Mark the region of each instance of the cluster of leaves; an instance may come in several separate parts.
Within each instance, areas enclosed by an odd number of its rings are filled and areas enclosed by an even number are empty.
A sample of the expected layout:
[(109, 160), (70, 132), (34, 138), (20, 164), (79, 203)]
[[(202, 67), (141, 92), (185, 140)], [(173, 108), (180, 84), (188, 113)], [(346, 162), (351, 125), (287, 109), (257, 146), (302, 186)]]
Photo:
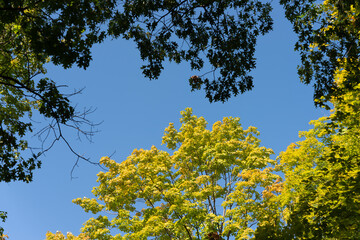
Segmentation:
[[(194, 85), (190, 82), (192, 90), (200, 89), (202, 84), (206, 92), (206, 97), (211, 101), (226, 101), (233, 95), (253, 89), (252, 77), (248, 74), (255, 66), (254, 52), (257, 38), (260, 34), (264, 34), (272, 29), (272, 20), (270, 16), (271, 7), (269, 3), (264, 3), (258, 0), (239, 1), (227, 0), (200, 0), (196, 1), (178, 0), (134, 1), (126, 0), (123, 5), (121, 10), (117, 11), (109, 24), (109, 33), (115, 37), (122, 36), (127, 39), (132, 39), (136, 42), (142, 58), (149, 63), (143, 66), (143, 74), (151, 79), (159, 77), (165, 58), (178, 63), (189, 60), (192, 70), (201, 70), (204, 66), (204, 60), (208, 61), (212, 69), (207, 73), (215, 73), (213, 77), (199, 77), (200, 84)], [(218, 69), (220, 73), (216, 78), (215, 74)]]
[[(163, 140), (172, 154), (162, 151), (153, 146), (151, 150), (136, 150), (123, 163), (118, 163), (106, 157), (100, 161), (110, 170), (98, 174), (99, 186), (94, 188), (93, 192), (97, 199), (80, 198), (73, 201), (87, 211), (96, 214), (104, 210), (115, 214), (114, 219), (109, 219), (107, 214), (98, 216), (87, 221), (82, 229), (83, 234), (91, 239), (279, 239), (360, 239), (360, 214), (358, 208), (360, 201), (360, 161), (360, 83), (352, 88), (347, 88), (348, 76), (354, 76), (345, 65), (350, 63), (345, 60), (339, 61), (341, 67), (335, 71), (334, 85), (342, 91), (341, 95), (332, 96), (331, 101), (334, 107), (330, 115), (311, 122), (313, 129), (299, 134), (304, 140), (292, 144), (278, 156), (278, 164), (269, 158), (272, 150), (259, 146), (258, 133), (253, 127), (243, 131), (238, 118), (224, 118), (222, 122), (215, 123), (211, 131), (206, 129), (206, 120), (192, 115), (190, 108), (182, 113), (180, 130), (175, 129), (173, 123), (166, 128)], [(280, 171), (286, 178), (282, 181), (278, 175)], [(122, 232), (113, 236), (112, 229)]]
[(4, 240), (9, 239), (8, 235), (3, 234), (1, 235), (0, 236), (0, 240)]
[(79, 236), (75, 236), (71, 233), (68, 232), (66, 235), (66, 236), (60, 232), (59, 231), (54, 234), (50, 232), (49, 231), (46, 235), (46, 240), (89, 240), (91, 239), (84, 234), (80, 234)]
[(88, 67), (91, 60), (90, 48), (93, 44), (101, 42), (105, 37), (105, 31), (101, 29), (101, 24), (108, 20), (116, 6), (115, 1), (102, 0), (92, 1), (82, 1), (78, 0), (70, 1), (51, 1), (25, 0), (3, 1), (0, 1), (0, 22), (4, 25), (12, 24), (16, 23), (18, 28), (21, 30), (21, 34), (27, 38), (26, 41), (32, 52), (36, 53), (40, 60), (44, 55), (49, 56), (55, 64), (64, 66), (66, 68), (71, 67), (74, 63), (80, 67)]
[(359, 155), (360, 143), (359, 139), (360, 133), (360, 83), (358, 78), (359, 74), (359, 22), (360, 6), (358, 1), (337, 1), (327, 0), (320, 4), (310, 4), (300, 7), (299, 3), (285, 1), (289, 11), (286, 15), (291, 16), (290, 10), (298, 12), (301, 17), (291, 19), (300, 38), (297, 47), (302, 56), (302, 65), (299, 69), (299, 73), (305, 83), (315, 80), (315, 93), (314, 97), (320, 106), (329, 101), (334, 107), (332, 115), (312, 122), (314, 129), (301, 133), (305, 140), (292, 145), (280, 156), (286, 180), (282, 194), (288, 223), (287, 230), (289, 238), (324, 239), (359, 239), (360, 217), (358, 209), (360, 201), (359, 191), (360, 170)]
[[(0, 218), (2, 222), (6, 222), (5, 221), (7, 217), (7, 212), (1, 211), (0, 211)], [(0, 236), (4, 235), (3, 234), (4, 230), (0, 225)]]
[[(326, 0), (322, 4), (304, 5), (302, 9), (293, 1), (291, 11), (299, 11), (303, 14), (301, 18), (293, 19), (295, 30), (300, 36), (297, 46), (302, 55), (302, 65), (299, 69), (299, 73), (305, 83), (315, 80), (315, 99), (320, 106), (329, 101), (333, 106), (332, 114), (328, 117), (324, 117), (312, 122), (314, 128), (309, 131), (300, 133), (305, 140), (290, 145), (286, 151), (280, 154), (279, 159), (286, 179), (281, 196), (282, 205), (284, 209), (283, 216), (288, 225), (283, 230), (283, 235), (290, 239), (359, 239), (360, 217), (358, 209), (360, 201), (360, 190), (359, 186), (360, 174), (360, 143), (359, 139), (360, 133), (360, 83), (358, 78), (359, 72), (359, 21), (360, 7), (358, 1), (336, 1)], [(287, 3), (290, 7), (290, 1), (282, 1)]]

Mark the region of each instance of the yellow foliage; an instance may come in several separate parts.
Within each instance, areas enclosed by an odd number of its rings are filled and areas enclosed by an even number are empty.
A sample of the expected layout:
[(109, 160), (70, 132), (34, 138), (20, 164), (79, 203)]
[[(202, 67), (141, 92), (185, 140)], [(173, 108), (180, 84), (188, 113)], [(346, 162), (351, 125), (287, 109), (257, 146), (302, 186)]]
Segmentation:
[(46, 240), (90, 240), (90, 238), (84, 234), (82, 233), (78, 236), (74, 236), (72, 233), (68, 232), (65, 237), (62, 233), (58, 231), (54, 234), (50, 232), (47, 232), (46, 236)]
[[(193, 115), (191, 108), (181, 112), (182, 117), (180, 121), (183, 125), (177, 130), (171, 122), (164, 132), (163, 143), (170, 149), (171, 154), (152, 146), (150, 150), (137, 149), (124, 161), (119, 163), (107, 157), (102, 158), (99, 162), (109, 170), (98, 173), (98, 179), (99, 185), (93, 189), (93, 193), (104, 205), (100, 204), (94, 199), (75, 199), (74, 203), (79, 204), (85, 211), (100, 212), (103, 208), (116, 214), (113, 219), (108, 219), (100, 215), (97, 219), (92, 218), (86, 222), (82, 231), (93, 239), (111, 239), (110, 229), (115, 228), (126, 234), (121, 237), (128, 239), (146, 239), (150, 237), (187, 239), (196, 233), (204, 238), (210, 232), (215, 232), (224, 236), (229, 234), (235, 237), (249, 238), (254, 232), (250, 226), (255, 223), (269, 222), (269, 215), (275, 220), (278, 207), (274, 199), (268, 200), (267, 192), (273, 196), (277, 196), (281, 190), (281, 185), (278, 181), (279, 176), (275, 174), (270, 166), (276, 163), (269, 158), (273, 151), (260, 145), (260, 140), (255, 137), (260, 134), (255, 127), (250, 127), (244, 130), (241, 126), (238, 118), (229, 117), (214, 123), (211, 130), (206, 129), (207, 123), (204, 118)], [(138, 210), (138, 199), (144, 202)], [(259, 189), (265, 189), (264, 195)]]

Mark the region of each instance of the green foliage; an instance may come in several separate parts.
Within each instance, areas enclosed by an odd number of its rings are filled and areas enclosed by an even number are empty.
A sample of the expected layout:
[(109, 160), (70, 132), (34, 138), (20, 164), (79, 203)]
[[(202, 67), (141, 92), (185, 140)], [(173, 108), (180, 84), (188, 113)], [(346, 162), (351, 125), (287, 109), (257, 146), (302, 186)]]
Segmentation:
[[(35, 152), (28, 158), (23, 158), (21, 152), (29, 148), (25, 135), (32, 131), (32, 124), (28, 121), (24, 121), (24, 117), (31, 116), (33, 109), (60, 124), (64, 124), (74, 119), (75, 113), (66, 96), (60, 92), (57, 85), (48, 78), (36, 79), (37, 75), (47, 73), (43, 66), (49, 60), (66, 68), (76, 65), (84, 68), (88, 67), (91, 60), (91, 46), (102, 41), (108, 36), (135, 40), (142, 59), (148, 62), (143, 67), (143, 74), (151, 79), (158, 78), (166, 59), (177, 62), (188, 61), (193, 70), (202, 70), (206, 61), (211, 65), (210, 71), (202, 75), (189, 78), (192, 90), (205, 89), (207, 98), (211, 101), (225, 101), (231, 96), (252, 89), (253, 85), (252, 78), (249, 73), (255, 66), (254, 54), (257, 37), (270, 31), (272, 27), (272, 20), (270, 16), (271, 6), (258, 0), (236, 1), (225, 0), (207, 1), (187, 1), (173, 0), (139, 1), (92, 0), (52, 1), (22, 0), (6, 1), (1, 0), (0, 5), (0, 54), (1, 122), (0, 136), (3, 143), (0, 150), (2, 155), (0, 181), (9, 181), (14, 180), (31, 181), (33, 170), (41, 165), (38, 159), (40, 152)], [(288, 18), (294, 25), (294, 30), (300, 36), (295, 48), (300, 51), (302, 58), (299, 74), (304, 83), (315, 81), (315, 98), (318, 104), (324, 104), (334, 96), (342, 94), (332, 81), (335, 70), (339, 68), (339, 61), (346, 57), (348, 64), (344, 64), (351, 76), (347, 76), (346, 88), (351, 89), (358, 83), (359, 68), (357, 58), (359, 54), (358, 35), (358, 26), (359, 4), (355, 1), (341, 1), (329, 0), (317, 5), (314, 0), (302, 1), (294, 1), (282, 0)], [(207, 77), (209, 73), (214, 73), (214, 77)]]
[[(274, 173), (271, 166), (276, 162), (268, 157), (274, 152), (270, 149), (260, 146), (260, 142), (256, 137), (259, 133), (253, 126), (245, 130), (241, 127), (238, 118), (226, 118), (214, 124), (211, 131), (206, 129), (207, 124), (204, 118), (194, 116), (188, 107), (182, 114), (180, 131), (176, 129), (172, 123), (165, 130), (163, 141), (172, 154), (158, 149), (154, 146), (150, 150), (136, 149), (125, 161), (118, 163), (106, 157), (101, 159), (101, 164), (108, 168), (108, 172), (99, 172), (98, 177), (99, 186), (94, 188), (93, 192), (97, 199), (80, 198), (72, 201), (82, 207), (87, 212), (98, 213), (103, 209), (116, 215), (110, 220), (106, 214), (89, 219), (84, 225), (82, 232), (88, 235), (92, 239), (147, 239), (151, 237), (158, 239), (226, 239), (232, 236), (236, 239), (250, 239), (254, 234), (253, 225), (265, 228), (278, 228), (280, 223), (276, 198), (281, 190), (280, 177)], [(112, 236), (111, 229), (116, 229), (124, 233)]]
[[(98, 177), (99, 186), (94, 188), (93, 192), (97, 199), (79, 198), (73, 201), (87, 211), (98, 215), (86, 222), (81, 231), (92, 239), (230, 239), (328, 239), (360, 239), (360, 217), (359, 207), (360, 201), (360, 164), (359, 160), (360, 152), (360, 83), (352, 90), (344, 88), (343, 94), (332, 97), (333, 110), (331, 115), (311, 122), (314, 128), (308, 131), (299, 133), (304, 140), (292, 144), (279, 155), (280, 165), (269, 158), (273, 151), (259, 146), (258, 133), (254, 127), (243, 130), (237, 118), (224, 118), (222, 122), (216, 122), (210, 131), (206, 129), (206, 121), (193, 115), (191, 109), (182, 112), (181, 126), (178, 131), (172, 123), (165, 130), (163, 141), (170, 153), (160, 150), (153, 146), (150, 150), (136, 149), (123, 163), (118, 163), (106, 157), (101, 159), (101, 163), (108, 168), (108, 172), (99, 172)], [(338, 88), (343, 88), (348, 72), (345, 68), (340, 68), (335, 75), (335, 83)], [(281, 171), (285, 177), (283, 183), (275, 171)], [(116, 215), (110, 220), (108, 214), (100, 214), (102, 210)], [(126, 234), (113, 234), (114, 229)]]

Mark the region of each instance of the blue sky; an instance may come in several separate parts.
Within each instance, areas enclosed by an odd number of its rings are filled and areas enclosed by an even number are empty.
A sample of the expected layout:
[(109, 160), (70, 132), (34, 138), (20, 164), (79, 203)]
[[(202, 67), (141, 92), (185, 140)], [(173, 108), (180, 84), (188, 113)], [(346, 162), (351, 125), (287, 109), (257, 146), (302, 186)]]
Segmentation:
[[(74, 68), (67, 70), (49, 65), (47, 74), (56, 82), (68, 85), (70, 89), (86, 87), (82, 94), (71, 99), (79, 107), (93, 107), (97, 109), (89, 118), (96, 122), (104, 122), (98, 127), (99, 131), (90, 144), (85, 138), (81, 142), (76, 140), (76, 135), (70, 131), (65, 131), (67, 137), (76, 151), (89, 157), (95, 161), (116, 151), (112, 158), (117, 161), (122, 161), (136, 148), (148, 149), (153, 145), (160, 147), (163, 132), (170, 122), (174, 122), (175, 126), (179, 126), (180, 111), (191, 106), (195, 115), (205, 117), (210, 125), (226, 116), (240, 117), (243, 127), (256, 126), (261, 134), (262, 145), (271, 148), (277, 153), (284, 150), (292, 142), (298, 141), (298, 131), (309, 129), (308, 121), (327, 114), (324, 110), (315, 108), (312, 100), (313, 88), (300, 83), (295, 69), (299, 61), (299, 56), (293, 50), (296, 37), (290, 25), (285, 19), (282, 8), (274, 4), (273, 16), (275, 20), (274, 31), (259, 39), (257, 50), (257, 69), (253, 72), (255, 88), (250, 92), (232, 98), (226, 103), (209, 103), (203, 91), (191, 92), (187, 80), (192, 74), (188, 64), (167, 64), (159, 80), (151, 81), (142, 77), (140, 67), (142, 63), (135, 45), (125, 40), (109, 40), (93, 48), (93, 61), (86, 71)], [(91, 190), (96, 184), (96, 174), (102, 169), (81, 161), (73, 174), (77, 179), (70, 180), (70, 173), (76, 158), (63, 143), (58, 143), (43, 159), (42, 168), (34, 172), (34, 181), (28, 184), (18, 182), (0, 183), (0, 202), (1, 210), (8, 211), (8, 219), (4, 225), (5, 233), (9, 235), (11, 240), (35, 240), (44, 239), (47, 231), (71, 232), (77, 235), (82, 225), (92, 214), (85, 214), (80, 207), (72, 203), (72, 199), (85, 196), (92, 197)]]

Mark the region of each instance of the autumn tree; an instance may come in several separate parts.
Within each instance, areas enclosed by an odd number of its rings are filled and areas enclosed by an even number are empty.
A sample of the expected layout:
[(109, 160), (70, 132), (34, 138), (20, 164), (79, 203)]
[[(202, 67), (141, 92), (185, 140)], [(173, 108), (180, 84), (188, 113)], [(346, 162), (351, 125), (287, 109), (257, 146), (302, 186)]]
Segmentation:
[(137, 149), (124, 161), (119, 163), (107, 157), (102, 158), (100, 162), (109, 171), (98, 173), (99, 186), (92, 189), (96, 199), (84, 198), (76, 198), (73, 202), (79, 205), (87, 212), (98, 214), (95, 218), (90, 218), (84, 225), (81, 231), (92, 239), (224, 239), (247, 239), (253, 236), (255, 227), (279, 229), (280, 223), (276, 198), (281, 189), (280, 177), (273, 172), (275, 163), (270, 157), (273, 150), (260, 146), (259, 133), (253, 126), (243, 130), (238, 118), (229, 117), (213, 124), (211, 131), (206, 129), (207, 123), (203, 117), (197, 117), (192, 114), (192, 110), (189, 108), (182, 112), (181, 126), (178, 131), (172, 123), (165, 129), (163, 141), (169, 151), (162, 151), (154, 146), (149, 150)]

